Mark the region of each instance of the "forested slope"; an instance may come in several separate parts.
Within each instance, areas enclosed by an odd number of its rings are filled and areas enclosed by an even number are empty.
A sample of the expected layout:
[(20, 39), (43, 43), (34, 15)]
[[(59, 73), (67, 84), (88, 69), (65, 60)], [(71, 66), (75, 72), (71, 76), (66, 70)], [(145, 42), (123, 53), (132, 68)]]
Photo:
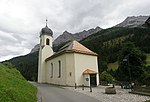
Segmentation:
[[(145, 53), (150, 53), (150, 29), (148, 28), (119, 28), (115, 27), (117, 28), (110, 28), (101, 30), (101, 31), (90, 36), (89, 36), (81, 41), (79, 42), (81, 43), (85, 46), (92, 50), (98, 54), (98, 58), (99, 70), (101, 72), (108, 69), (107, 65), (110, 63), (113, 63), (117, 61), (119, 52), (122, 47), (123, 43), (129, 41), (133, 42), (135, 45), (137, 47)], [(16, 66), (17, 68), (21, 73), (27, 80), (37, 80), (37, 75), (38, 57), (38, 52), (37, 52), (23, 56), (14, 58), (10, 60), (7, 61), (10, 62)], [(59, 45), (54, 47), (54, 51), (58, 51), (60, 47), (64, 45), (65, 43)]]
[(99, 68), (101, 69), (101, 73), (102, 71), (107, 69), (107, 64), (110, 63), (116, 62), (118, 60), (118, 56), (119, 52), (122, 47), (123, 43), (130, 41), (134, 43), (136, 47), (140, 47), (138, 48), (145, 53), (150, 53), (150, 29), (146, 28), (110, 28), (101, 31), (86, 38), (81, 41), (81, 43), (90, 49), (98, 53), (99, 61)]

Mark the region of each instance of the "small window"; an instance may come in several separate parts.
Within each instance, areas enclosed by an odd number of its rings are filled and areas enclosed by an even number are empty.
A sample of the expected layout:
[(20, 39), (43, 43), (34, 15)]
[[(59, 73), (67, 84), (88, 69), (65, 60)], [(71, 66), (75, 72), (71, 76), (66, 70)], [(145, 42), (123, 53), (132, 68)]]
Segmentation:
[(51, 78), (53, 78), (53, 63), (51, 63), (51, 71), (50, 69), (51, 73), (50, 71), (51, 75)]
[(46, 45), (49, 45), (49, 39), (47, 37), (46, 41)]
[(60, 74), (58, 76), (60, 79), (61, 75), (61, 61), (58, 61), (59, 67), (58, 65), (59, 69), (57, 70), (59, 70), (58, 74)]

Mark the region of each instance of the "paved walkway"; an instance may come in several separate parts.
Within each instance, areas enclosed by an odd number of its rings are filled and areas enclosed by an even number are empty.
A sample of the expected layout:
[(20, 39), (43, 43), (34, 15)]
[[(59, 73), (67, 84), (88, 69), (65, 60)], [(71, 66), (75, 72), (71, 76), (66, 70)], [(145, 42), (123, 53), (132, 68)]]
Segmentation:
[(127, 89), (121, 89), (120, 86), (116, 86), (116, 88), (117, 94), (113, 95), (103, 93), (105, 92), (105, 88), (109, 86), (99, 86), (91, 89), (93, 89), (93, 92), (90, 92), (89, 88), (85, 88), (83, 91), (81, 87), (76, 89), (73, 87), (64, 87), (64, 88), (74, 91), (85, 94), (94, 98), (102, 102), (145, 102), (146, 100), (150, 100), (150, 97), (149, 96), (145, 96), (134, 94), (127, 93), (130, 91)]
[(39, 94), (38, 101), (39, 102), (101, 102), (103, 101), (98, 101), (98, 100), (88, 96), (84, 94), (73, 91), (60, 87), (47, 84), (40, 84), (34, 83), (35, 87), (36, 85), (38, 89), (38, 96)]

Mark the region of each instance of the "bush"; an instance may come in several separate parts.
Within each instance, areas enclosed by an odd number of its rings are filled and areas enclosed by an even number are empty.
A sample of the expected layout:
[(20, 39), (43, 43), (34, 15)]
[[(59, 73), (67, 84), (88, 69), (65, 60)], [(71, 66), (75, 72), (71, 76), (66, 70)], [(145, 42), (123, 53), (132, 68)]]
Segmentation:
[(105, 71), (103, 71), (100, 76), (101, 81), (108, 81), (106, 82), (111, 83), (113, 80), (114, 82), (114, 79), (112, 75)]

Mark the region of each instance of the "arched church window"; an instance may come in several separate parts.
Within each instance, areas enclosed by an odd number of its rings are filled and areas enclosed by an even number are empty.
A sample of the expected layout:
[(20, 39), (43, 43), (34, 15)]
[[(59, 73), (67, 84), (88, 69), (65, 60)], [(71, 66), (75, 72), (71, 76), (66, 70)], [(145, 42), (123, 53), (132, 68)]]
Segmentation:
[(60, 60), (58, 61), (59, 67), (58, 65), (59, 69), (57, 70), (59, 70), (58, 74), (60, 74), (58, 76), (60, 79), (61, 75), (61, 69), (62, 65), (61, 67), (61, 61)]
[(49, 45), (49, 39), (47, 37), (46, 41), (46, 45)]
[(53, 78), (53, 63), (51, 63), (51, 71), (50, 69), (51, 73), (51, 78)]

